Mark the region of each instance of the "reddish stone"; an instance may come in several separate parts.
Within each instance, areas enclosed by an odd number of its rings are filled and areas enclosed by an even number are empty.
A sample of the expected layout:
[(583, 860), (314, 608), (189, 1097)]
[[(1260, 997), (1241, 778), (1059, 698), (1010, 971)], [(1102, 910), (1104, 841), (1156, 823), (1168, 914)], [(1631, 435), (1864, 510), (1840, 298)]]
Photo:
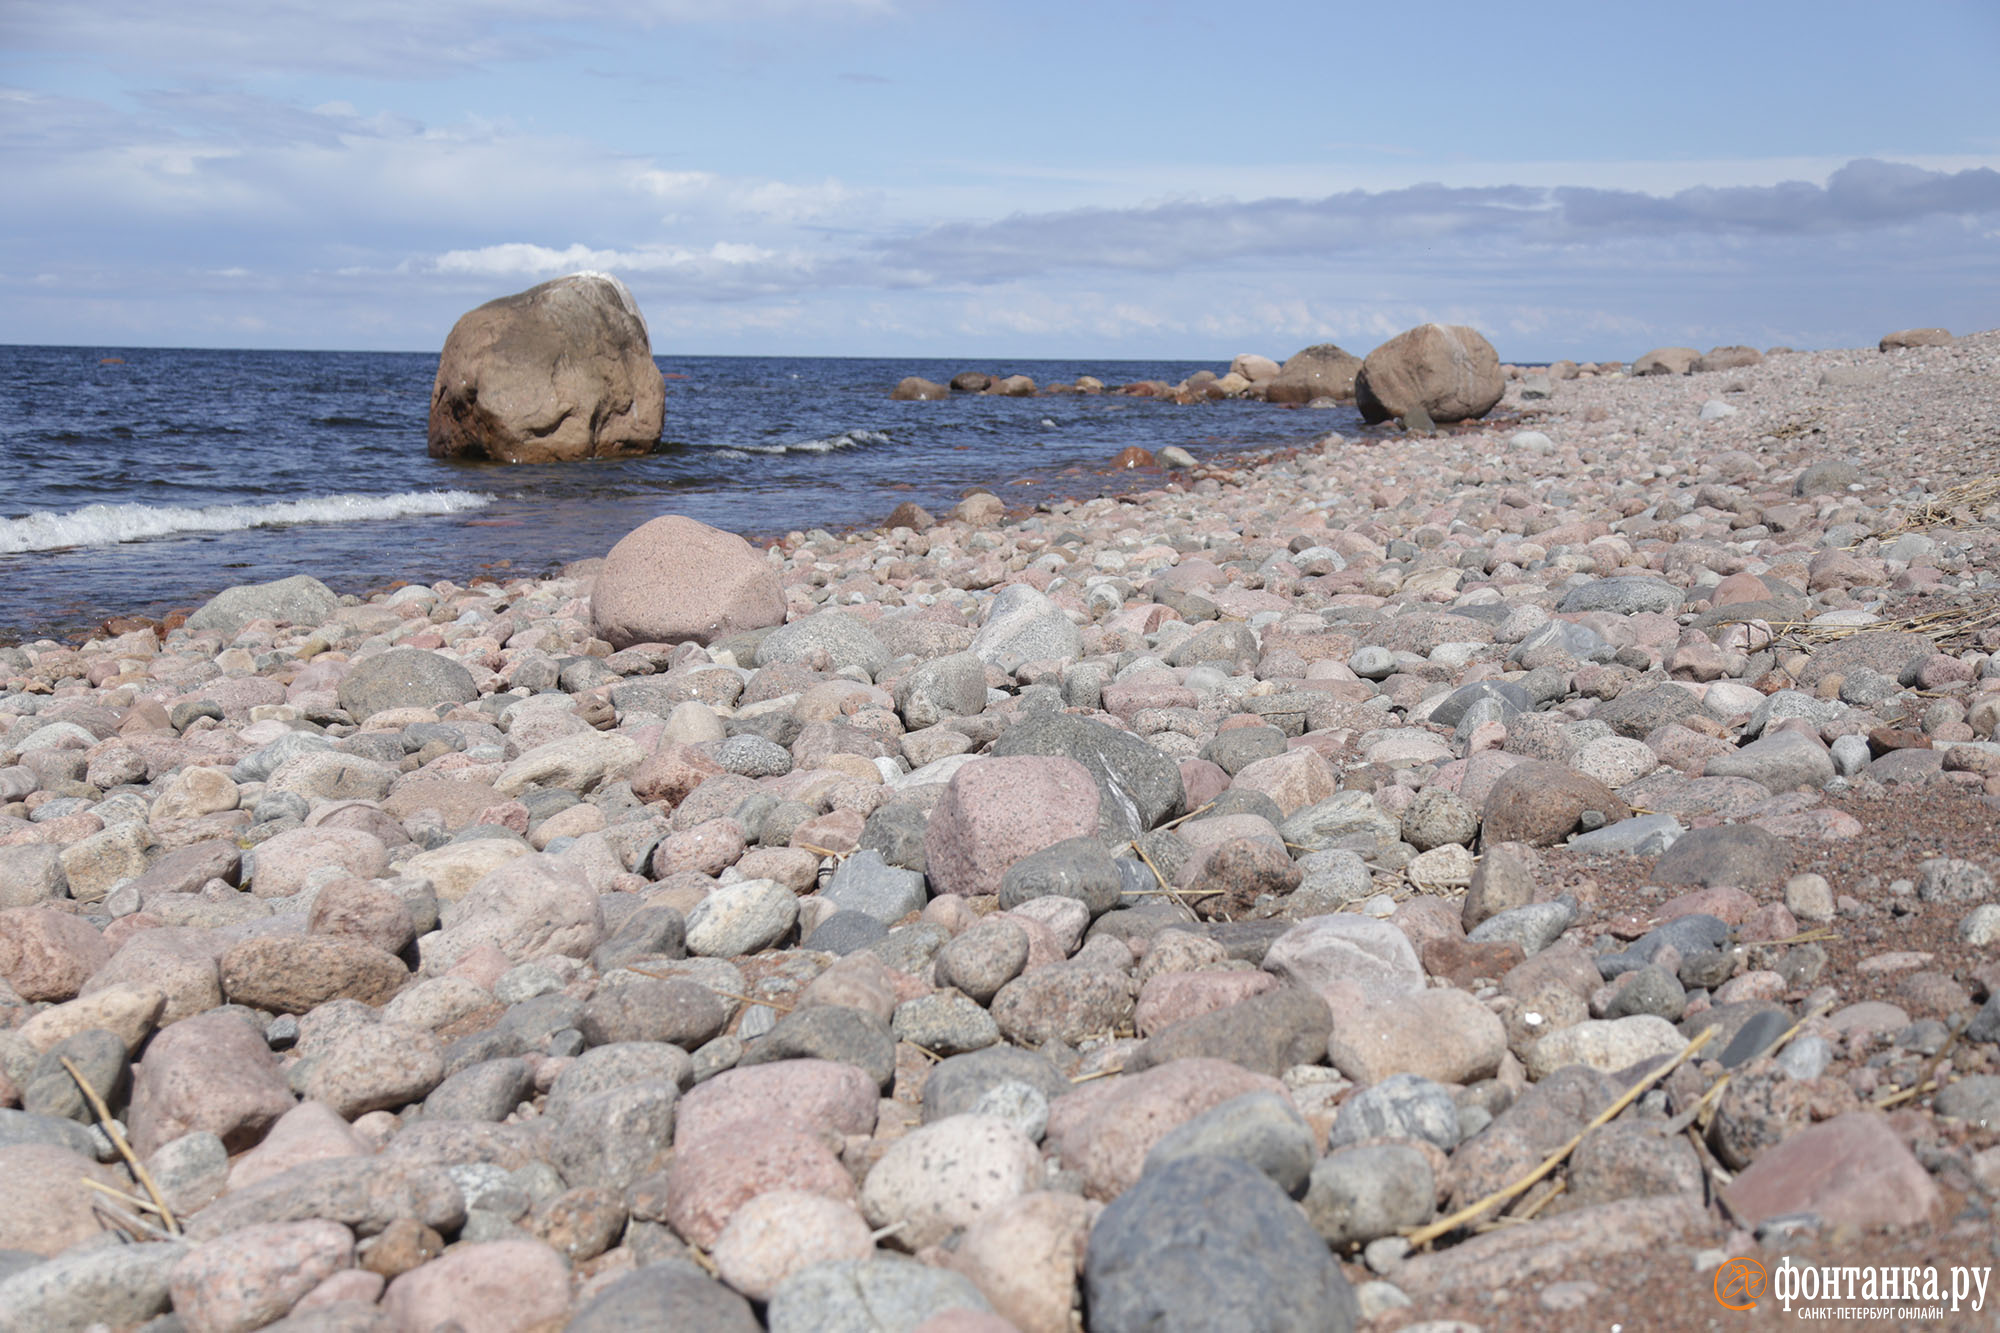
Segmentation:
[(1722, 1191), (1732, 1213), (1747, 1227), (1789, 1213), (1812, 1212), (1834, 1226), (1917, 1225), (1928, 1219), (1941, 1203), (1936, 1184), (1880, 1113), (1859, 1110), (1838, 1116), (1793, 1135), (1763, 1153)]

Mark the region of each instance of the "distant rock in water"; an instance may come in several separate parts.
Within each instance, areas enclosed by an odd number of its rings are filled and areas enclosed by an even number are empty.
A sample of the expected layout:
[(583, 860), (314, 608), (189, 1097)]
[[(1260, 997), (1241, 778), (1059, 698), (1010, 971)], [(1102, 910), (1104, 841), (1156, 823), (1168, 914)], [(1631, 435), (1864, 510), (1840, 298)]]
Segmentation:
[(943, 400), (950, 396), (951, 391), (948, 386), (916, 376), (909, 376), (899, 382), (889, 396), (896, 401), (922, 401)]
[(1501, 399), (1506, 385), (1494, 348), (1472, 327), (1430, 323), (1405, 331), (1373, 350), (1364, 361), (1354, 384), (1355, 401), (1365, 421), (1376, 423), (1395, 417), (1427, 416), (1429, 422), (1446, 423), (1483, 417)]
[(949, 387), (953, 390), (964, 392), (984, 392), (992, 381), (992, 377), (982, 372), (969, 370), (960, 372), (952, 377)]
[(538, 463), (645, 454), (656, 445), (664, 422), (664, 385), (651, 356), (647, 327), (629, 290), (616, 277), (578, 272), (487, 303), (461, 316), (445, 343), (433, 389), (428, 426), (428, 452), (435, 457)]
[(1264, 383), (1266, 401), (1277, 403), (1306, 403), (1318, 398), (1350, 399), (1354, 397), (1356, 377), (1363, 361), (1334, 344), (1328, 343), (1305, 348), (1287, 360), (1275, 376)]

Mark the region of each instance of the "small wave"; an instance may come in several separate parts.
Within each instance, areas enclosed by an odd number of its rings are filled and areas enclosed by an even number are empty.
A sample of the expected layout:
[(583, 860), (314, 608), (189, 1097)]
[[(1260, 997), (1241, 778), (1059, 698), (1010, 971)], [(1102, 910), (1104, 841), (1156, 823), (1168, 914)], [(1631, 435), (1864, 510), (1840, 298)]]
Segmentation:
[(456, 513), (480, 509), (491, 503), (492, 496), (462, 491), (430, 491), (377, 496), (346, 494), (275, 503), (182, 507), (135, 504), (92, 504), (67, 513), (39, 512), (15, 519), (0, 519), (0, 555), (74, 547), (111, 545), (183, 533), (224, 532), (271, 526), (353, 522)]
[(796, 453), (813, 454), (826, 454), (869, 446), (890, 444), (890, 437), (882, 431), (859, 429), (828, 437), (771, 445), (757, 445), (743, 444), (731, 446), (718, 454), (725, 458), (741, 458), (748, 454), (758, 454), (772, 456)]

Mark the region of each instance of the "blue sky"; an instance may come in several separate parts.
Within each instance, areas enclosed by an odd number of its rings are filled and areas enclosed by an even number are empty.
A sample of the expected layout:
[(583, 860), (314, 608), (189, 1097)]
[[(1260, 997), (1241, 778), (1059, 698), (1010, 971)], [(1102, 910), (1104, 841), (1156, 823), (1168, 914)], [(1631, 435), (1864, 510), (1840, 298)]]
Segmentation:
[(0, 11), (0, 342), (433, 350), (471, 305), (580, 267), (616, 271), (636, 292), (660, 353), (1223, 358), (1334, 340), (1358, 352), (1426, 318), (1474, 323), (1511, 359), (1631, 357), (1659, 343), (1854, 346), (1906, 325), (1992, 326), (2000, 279), (2000, 5), (1685, 2), (1677, 6), (1267, 3), (1240, 8), (1101, 0), (1005, 4), (907, 0), (198, 0), (21, 1)]

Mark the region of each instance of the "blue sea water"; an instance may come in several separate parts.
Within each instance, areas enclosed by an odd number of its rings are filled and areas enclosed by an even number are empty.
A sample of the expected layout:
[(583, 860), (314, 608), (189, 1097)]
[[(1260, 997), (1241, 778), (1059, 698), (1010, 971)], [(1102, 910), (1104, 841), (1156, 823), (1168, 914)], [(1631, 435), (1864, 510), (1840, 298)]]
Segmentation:
[(878, 522), (905, 499), (941, 513), (972, 487), (988, 486), (1012, 504), (1135, 484), (1103, 472), (1123, 448), (1180, 446), (1200, 457), (1277, 447), (1359, 424), (1348, 410), (1310, 413), (1249, 401), (1187, 406), (1119, 396), (955, 397), (943, 402), (890, 402), (888, 391), (908, 374), (944, 381), (962, 368), (1029, 375), (1042, 385), (1092, 374), (1112, 385), (1146, 379), (1179, 380), (1214, 363), (699, 357), (656, 357), (667, 377), (666, 425), (659, 450), (643, 458), (538, 466), (438, 461), (426, 455), (425, 429), (436, 356), (424, 354), (0, 346), (0, 642), (78, 631), (112, 615), (195, 606), (222, 587), (307, 572), (348, 593), (392, 582), (544, 573), (566, 561), (599, 554), (644, 520), (672, 511), (754, 537)]

